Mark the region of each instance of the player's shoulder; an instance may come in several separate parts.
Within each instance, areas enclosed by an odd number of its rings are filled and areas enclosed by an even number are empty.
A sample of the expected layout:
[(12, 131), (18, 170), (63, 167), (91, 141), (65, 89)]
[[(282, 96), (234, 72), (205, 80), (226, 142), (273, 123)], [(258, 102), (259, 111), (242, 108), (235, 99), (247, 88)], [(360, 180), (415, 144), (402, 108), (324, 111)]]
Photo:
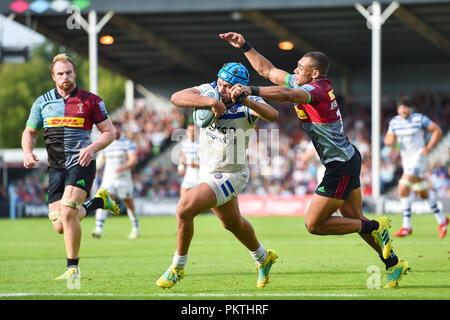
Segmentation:
[(76, 96), (81, 100), (85, 102), (98, 103), (103, 100), (102, 98), (97, 95), (93, 93), (78, 87), (78, 92), (77, 90)]
[(134, 141), (131, 139), (123, 136), (119, 138), (118, 141), (120, 143), (127, 146), (130, 149), (136, 149), (136, 145)]
[(204, 83), (196, 86), (194, 87), (202, 92), (206, 90), (212, 89), (216, 89), (217, 87), (217, 81), (215, 81), (208, 83)]
[(57, 89), (52, 89), (44, 93), (38, 97), (35, 101), (36, 104), (43, 104), (51, 102), (57, 100), (58, 98), (54, 91)]
[(390, 121), (390, 123), (395, 124), (397, 124), (403, 122), (403, 118), (399, 115), (397, 115), (393, 117)]

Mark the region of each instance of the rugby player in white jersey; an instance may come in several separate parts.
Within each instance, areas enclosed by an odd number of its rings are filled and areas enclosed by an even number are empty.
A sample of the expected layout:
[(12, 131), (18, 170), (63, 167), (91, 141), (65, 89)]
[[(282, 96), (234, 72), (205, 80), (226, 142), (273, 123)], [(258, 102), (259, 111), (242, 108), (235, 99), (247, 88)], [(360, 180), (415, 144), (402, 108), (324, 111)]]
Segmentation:
[[(115, 130), (115, 139), (108, 147), (100, 152), (97, 162), (97, 170), (104, 166), (103, 176), (100, 188), (108, 190), (112, 197), (120, 199), (126, 206), (128, 216), (132, 224), (132, 228), (131, 232), (128, 236), (129, 239), (136, 239), (139, 235), (139, 229), (138, 218), (135, 212), (133, 196), (133, 189), (132, 170), (138, 162), (137, 151), (135, 144), (132, 140), (122, 136), (122, 131), (120, 122), (114, 121), (113, 123)], [(103, 226), (107, 216), (107, 211), (98, 209), (96, 213), (96, 229), (92, 233), (93, 238), (99, 238), (102, 236)]]
[[(183, 277), (190, 244), (194, 231), (194, 217), (209, 208), (220, 219), (226, 229), (232, 232), (237, 239), (247, 248), (258, 266), (259, 272), (257, 287), (264, 288), (269, 281), (269, 272), (278, 255), (272, 250), (266, 250), (258, 240), (251, 224), (240, 214), (237, 196), (245, 187), (249, 179), (249, 171), (246, 153), (250, 136), (254, 129), (259, 118), (269, 121), (277, 121), (279, 112), (257, 96), (248, 96), (236, 103), (231, 100), (230, 91), (234, 84), (248, 84), (249, 72), (241, 63), (226, 63), (219, 71), (217, 81), (186, 89), (174, 93), (171, 98), (173, 104), (180, 107), (211, 107), (217, 120), (208, 127), (200, 129), (200, 183), (181, 197), (176, 210), (177, 224), (177, 247), (170, 268), (155, 282), (160, 288), (171, 288)], [(221, 96), (221, 100), (200, 95), (204, 88), (213, 87), (217, 89)]]
[[(400, 98), (397, 104), (397, 116), (390, 120), (388, 130), (385, 136), (384, 141), (385, 145), (392, 146), (397, 141), (400, 147), (400, 153), (402, 161), (403, 171), (403, 175), (399, 181), (398, 190), (400, 198), (403, 217), (403, 226), (394, 235), (398, 237), (403, 237), (412, 234), (411, 219), (411, 211), (412, 199), (410, 196), (411, 189), (417, 193), (421, 199), (427, 199), (429, 204), (438, 223), (439, 238), (444, 238), (446, 234), (449, 221), (448, 217), (444, 216), (438, 207), (436, 195), (434, 191), (430, 189), (425, 178), (425, 173), (427, 165), (427, 156), (438, 142), (442, 135), (442, 131), (440, 127), (426, 116), (419, 113), (414, 113), (412, 109), (413, 105), (407, 98)], [(430, 132), (431, 136), (427, 144), (425, 137), (426, 132)]]
[(178, 167), (178, 174), (183, 177), (183, 180), (180, 189), (180, 198), (189, 190), (198, 185), (199, 181), (199, 170), (200, 160), (198, 154), (200, 146), (200, 143), (195, 134), (195, 127), (194, 123), (189, 123), (186, 128), (186, 137), (181, 143), (181, 148), (180, 161)]

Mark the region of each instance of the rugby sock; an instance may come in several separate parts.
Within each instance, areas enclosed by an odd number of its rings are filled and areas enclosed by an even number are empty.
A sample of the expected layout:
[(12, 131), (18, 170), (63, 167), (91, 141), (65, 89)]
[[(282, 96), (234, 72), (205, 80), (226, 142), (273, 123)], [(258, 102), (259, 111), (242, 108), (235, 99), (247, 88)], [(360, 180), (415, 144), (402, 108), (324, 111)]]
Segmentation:
[(386, 259), (383, 258), (382, 254), (379, 255), (381, 260), (382, 260), (386, 267), (386, 271), (387, 270), (392, 267), (396, 265), (398, 262), (399, 261), (397, 256), (395, 254), (393, 250), (391, 250), (389, 257)]
[(429, 193), (428, 202), (432, 210), (437, 222), (439, 225), (444, 223), (445, 221), (445, 217), (442, 213), (440, 209), (438, 208), (436, 195), (434, 191), (430, 190), (429, 189)]
[(104, 199), (98, 198), (94, 198), (92, 199), (87, 201), (82, 204), (83, 207), (85, 208), (87, 215), (91, 212), (97, 209), (103, 208), (104, 205), (103, 200)]
[(79, 260), (79, 258), (73, 259), (71, 259), (67, 258), (67, 267), (74, 266), (78, 266)]
[(127, 208), (127, 213), (129, 218), (132, 223), (132, 225), (133, 229), (138, 230), (139, 228), (138, 223), (138, 219), (137, 217), (131, 209)]
[(403, 217), (403, 228), (411, 229), (411, 208), (412, 202), (410, 196), (407, 197), (401, 198), (400, 197), (401, 206)]
[(361, 229), (359, 233), (364, 234), (369, 234), (373, 231), (378, 229), (379, 228), (379, 224), (377, 221), (373, 220), (369, 220), (361, 219)]
[(177, 254), (179, 253), (175, 252), (172, 263), (173, 266), (177, 266), (181, 269), (184, 269), (184, 267), (187, 261), (188, 255), (189, 254), (183, 255), (179, 255)]
[(107, 213), (107, 211), (103, 210), (97, 210), (96, 215), (96, 232), (101, 234), (103, 229), (103, 226), (106, 219)]
[(250, 253), (253, 258), (257, 263), (260, 266), (264, 263), (267, 258), (267, 252), (265, 248), (264, 248), (261, 243), (259, 247), (256, 251), (250, 251)]

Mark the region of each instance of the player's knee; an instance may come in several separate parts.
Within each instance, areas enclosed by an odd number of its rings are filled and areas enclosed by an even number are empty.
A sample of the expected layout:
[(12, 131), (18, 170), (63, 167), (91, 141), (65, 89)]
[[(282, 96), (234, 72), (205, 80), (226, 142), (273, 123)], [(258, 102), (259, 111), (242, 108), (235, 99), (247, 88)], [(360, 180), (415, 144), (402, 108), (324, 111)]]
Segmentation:
[(66, 207), (64, 208), (69, 208), (77, 210), (80, 210), (82, 206), (82, 204), (70, 199), (62, 199), (61, 202), (61, 206)]
[(53, 211), (48, 214), (48, 217), (50, 221), (51, 221), (54, 229), (58, 234), (63, 234), (64, 232), (62, 224), (61, 216), (61, 212), (59, 211)]
[(317, 234), (318, 230), (318, 225), (313, 222), (314, 221), (307, 221), (309, 220), (305, 221), (305, 226), (307, 230), (310, 234)]
[(195, 207), (192, 201), (183, 197), (182, 197), (179, 202), (177, 206), (176, 213), (177, 217), (182, 220), (188, 219), (192, 219)]

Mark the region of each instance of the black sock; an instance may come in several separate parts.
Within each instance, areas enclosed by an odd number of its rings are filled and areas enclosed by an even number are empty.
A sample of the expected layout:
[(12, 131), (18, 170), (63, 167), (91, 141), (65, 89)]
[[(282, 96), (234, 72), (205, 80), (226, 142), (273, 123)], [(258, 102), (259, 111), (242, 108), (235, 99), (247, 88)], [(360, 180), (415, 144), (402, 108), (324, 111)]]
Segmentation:
[(358, 233), (365, 234), (369, 234), (373, 231), (378, 229), (379, 228), (379, 224), (377, 221), (373, 220), (363, 220), (362, 218), (361, 222), (362, 221), (361, 231)]
[(82, 205), (85, 209), (87, 213), (86, 215), (87, 215), (91, 212), (104, 207), (103, 199), (101, 198), (94, 198), (90, 200), (83, 203)]
[(73, 265), (78, 266), (79, 260), (79, 258), (73, 259), (71, 259), (67, 258), (67, 267), (73, 266), (75, 266)]
[(386, 270), (393, 266), (394, 266), (398, 263), (399, 259), (398, 258), (395, 254), (393, 250), (391, 250), (389, 257), (386, 259), (384, 259), (382, 255), (379, 255), (381, 259), (385, 265), (386, 266)]

